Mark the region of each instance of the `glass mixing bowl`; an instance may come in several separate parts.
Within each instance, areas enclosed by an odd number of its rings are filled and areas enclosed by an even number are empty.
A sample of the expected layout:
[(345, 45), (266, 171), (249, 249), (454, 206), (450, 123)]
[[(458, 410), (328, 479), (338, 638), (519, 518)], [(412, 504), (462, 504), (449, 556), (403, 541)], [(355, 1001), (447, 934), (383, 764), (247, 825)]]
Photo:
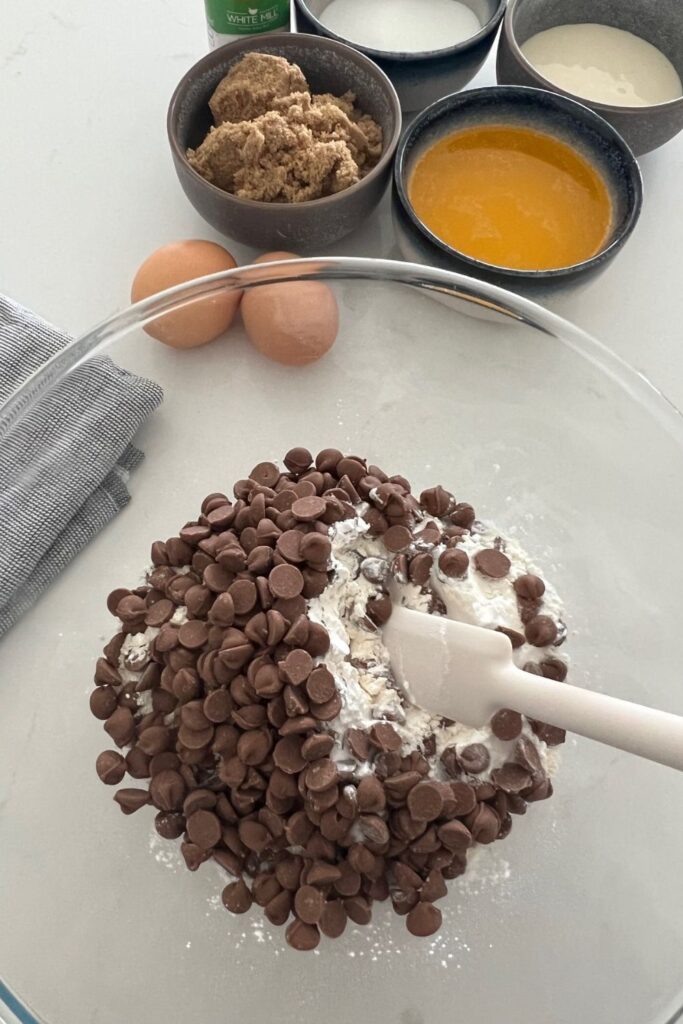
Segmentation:
[[(261, 287), (258, 271), (240, 270), (185, 285), (122, 312), (74, 343), (0, 413), (0, 445), (16, 430), (16, 409), (34, 409), (57, 379), (102, 353), (163, 385), (166, 400), (138, 437), (146, 458), (128, 481), (133, 500), (0, 642), (0, 964), (7, 1015), (57, 1024), (114, 1024), (125, 1018), (152, 1024), (183, 1020), (346, 1024), (355, 1018), (385, 1024), (438, 1024), (455, 1019), (512, 1024), (569, 1024), (581, 1020), (620, 1024), (664, 1024), (683, 1004), (682, 776), (582, 739), (566, 743), (553, 799), (531, 807), (506, 841), (481, 849), (443, 902), (444, 929), (431, 939), (414, 939), (386, 904), (376, 904), (372, 924), (321, 944), (314, 954), (296, 954), (258, 912), (234, 918), (219, 905), (225, 875), (212, 861), (192, 875), (181, 864), (176, 845), (156, 838), (151, 807), (125, 818), (93, 772), (96, 754), (110, 744), (88, 708), (94, 662), (114, 626), (104, 600), (113, 587), (138, 584), (153, 540), (170, 535), (194, 513), (205, 493), (228, 488), (262, 459), (280, 458), (291, 446), (339, 447), (406, 475), (418, 489), (441, 482), (520, 541), (552, 578), (567, 604), (573, 682), (683, 714), (678, 656), (665, 645), (677, 635), (683, 560), (679, 519), (683, 502), (683, 421), (647, 382), (596, 341), (530, 302), (455, 274), (384, 261), (319, 259), (276, 269), (280, 281), (302, 274), (330, 282), (337, 295), (342, 319), (337, 345), (322, 361), (300, 370), (269, 363), (246, 342), (239, 327), (209, 347), (182, 353), (152, 342), (140, 328), (154, 316), (224, 290)], [(46, 460), (57, 439), (45, 437)]]

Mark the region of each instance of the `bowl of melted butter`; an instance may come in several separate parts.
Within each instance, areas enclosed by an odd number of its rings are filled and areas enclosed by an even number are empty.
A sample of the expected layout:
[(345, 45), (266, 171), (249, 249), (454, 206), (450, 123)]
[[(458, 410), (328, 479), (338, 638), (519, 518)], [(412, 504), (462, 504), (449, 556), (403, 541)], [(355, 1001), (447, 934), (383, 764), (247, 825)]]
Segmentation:
[(532, 293), (565, 287), (602, 270), (621, 248), (635, 227), (642, 203), (642, 183), (637, 163), (628, 146), (608, 123), (581, 104), (549, 92), (522, 87), (494, 87), (458, 94), (436, 102), (417, 118), (402, 140), (395, 165), (394, 218), (405, 257), (443, 267), (463, 269), (485, 279)]

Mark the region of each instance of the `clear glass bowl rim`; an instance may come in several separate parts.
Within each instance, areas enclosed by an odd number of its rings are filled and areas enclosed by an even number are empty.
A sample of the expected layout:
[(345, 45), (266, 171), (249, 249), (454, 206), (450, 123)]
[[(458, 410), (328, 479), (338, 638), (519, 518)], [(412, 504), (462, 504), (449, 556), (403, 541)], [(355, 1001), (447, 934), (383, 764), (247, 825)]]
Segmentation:
[(646, 376), (639, 372), (607, 346), (567, 320), (532, 301), (503, 288), (454, 272), (396, 260), (348, 257), (316, 257), (248, 265), (184, 282), (132, 305), (110, 316), (85, 333), (75, 338), (25, 381), (0, 407), (0, 444), (11, 429), (50, 390), (81, 364), (115, 346), (118, 340), (162, 315), (226, 291), (245, 290), (299, 280), (393, 283), (444, 294), (528, 325), (555, 338), (597, 367), (654, 416), (664, 430), (683, 444), (683, 414)]

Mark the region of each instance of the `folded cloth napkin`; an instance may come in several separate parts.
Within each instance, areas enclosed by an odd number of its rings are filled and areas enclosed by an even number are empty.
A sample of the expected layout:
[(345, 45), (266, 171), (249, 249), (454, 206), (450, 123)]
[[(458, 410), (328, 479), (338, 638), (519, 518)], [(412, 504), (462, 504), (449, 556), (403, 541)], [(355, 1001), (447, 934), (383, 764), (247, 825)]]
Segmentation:
[[(131, 471), (137, 467), (144, 456), (131, 442), (142, 424), (162, 401), (163, 393), (156, 384), (120, 368), (107, 358), (96, 357), (81, 365), (43, 395), (36, 405), (22, 419), (0, 432), (0, 637), (6, 632), (90, 540), (131, 500), (126, 484)], [(70, 340), (68, 336), (9, 299), (0, 295), (0, 409), (17, 388)]]

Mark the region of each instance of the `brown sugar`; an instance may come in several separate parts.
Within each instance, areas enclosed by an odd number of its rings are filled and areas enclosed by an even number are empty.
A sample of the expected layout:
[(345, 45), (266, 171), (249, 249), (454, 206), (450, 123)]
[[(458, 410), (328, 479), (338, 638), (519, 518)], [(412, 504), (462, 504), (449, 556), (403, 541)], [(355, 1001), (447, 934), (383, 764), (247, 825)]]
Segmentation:
[(219, 84), (209, 103), (216, 123), (199, 147), (187, 151), (189, 162), (206, 180), (239, 197), (258, 201), (298, 203), (339, 192), (356, 183), (376, 165), (382, 153), (382, 129), (371, 117), (358, 109), (352, 91), (338, 97), (329, 94), (312, 95), (300, 69), (279, 57), (253, 53), (247, 55)]

